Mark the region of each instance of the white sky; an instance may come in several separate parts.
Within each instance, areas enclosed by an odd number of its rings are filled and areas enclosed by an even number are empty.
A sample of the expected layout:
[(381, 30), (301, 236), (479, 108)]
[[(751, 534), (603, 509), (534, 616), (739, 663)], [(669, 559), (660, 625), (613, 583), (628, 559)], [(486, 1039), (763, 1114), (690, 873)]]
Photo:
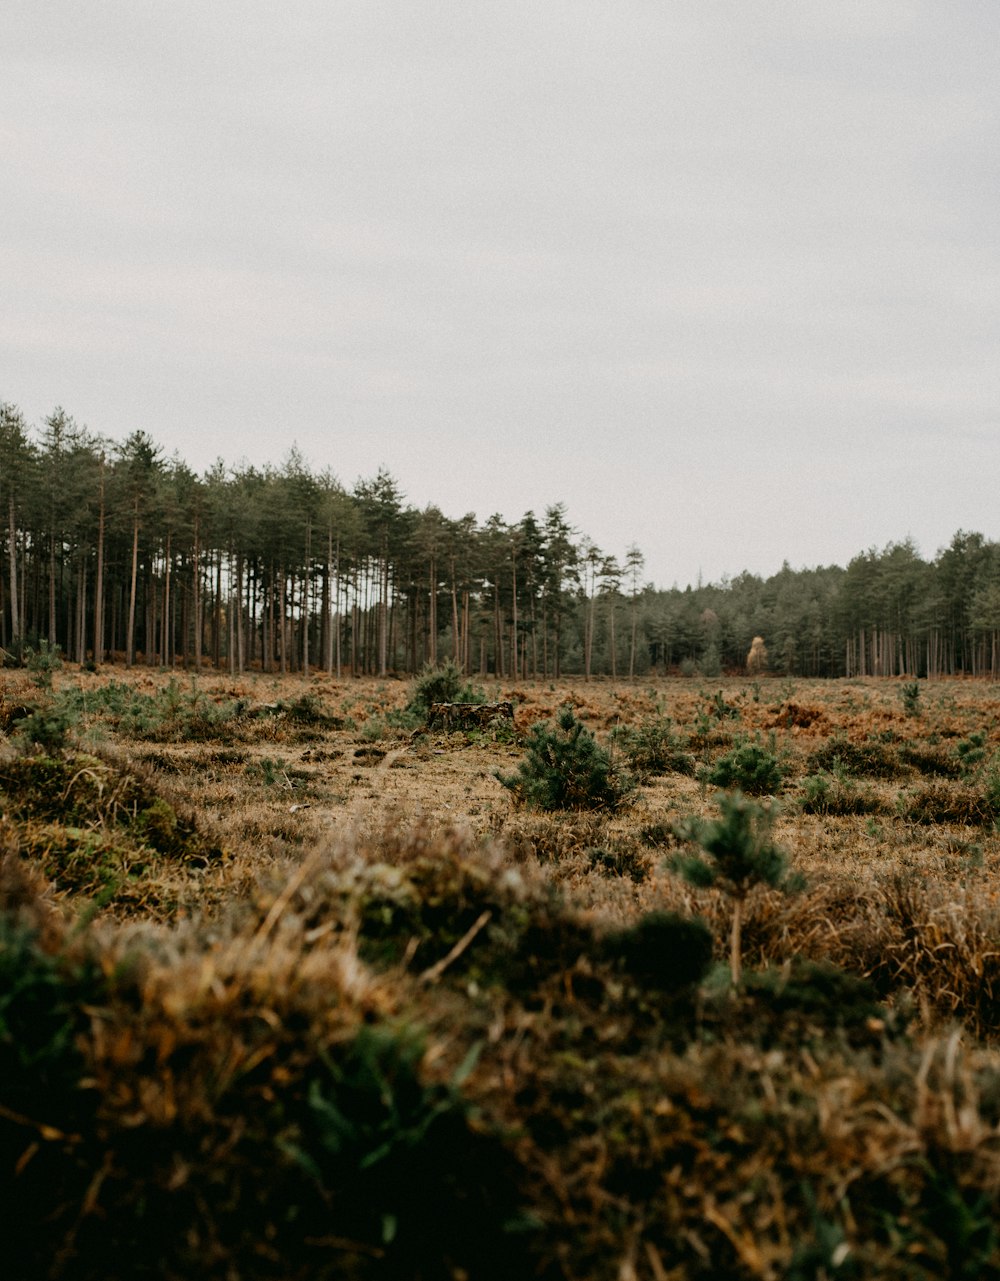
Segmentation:
[(5, 0), (0, 33), (0, 393), (36, 423), (58, 403), (91, 429), (119, 438), (140, 427), (200, 471), (217, 458), (278, 463), (291, 443), (350, 485), (388, 465), (412, 504), (510, 518), (564, 500), (572, 521), (609, 553), (638, 541), (657, 584), (834, 562), (911, 534), (929, 557), (961, 527), (1000, 538), (1000, 5), (994, 0), (422, 0), (211, 0)]

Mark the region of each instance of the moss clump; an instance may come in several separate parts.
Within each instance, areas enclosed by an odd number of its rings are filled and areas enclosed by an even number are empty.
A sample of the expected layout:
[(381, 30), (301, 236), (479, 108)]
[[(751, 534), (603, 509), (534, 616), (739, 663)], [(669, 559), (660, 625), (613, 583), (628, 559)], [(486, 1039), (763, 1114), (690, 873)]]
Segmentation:
[(678, 992), (694, 986), (705, 976), (712, 962), (713, 940), (710, 929), (702, 920), (673, 913), (654, 911), (644, 915), (630, 928), (609, 934), (604, 941), (604, 951), (609, 958), (619, 961), (630, 976), (645, 987), (665, 992)]
[(101, 904), (134, 902), (138, 906), (155, 907), (160, 901), (157, 893), (149, 901), (137, 883), (164, 859), (203, 869), (222, 856), (221, 847), (199, 830), (194, 814), (184, 812), (159, 793), (151, 777), (95, 756), (77, 754), (64, 756), (33, 755), (0, 760), (0, 796), (15, 832), (21, 856), (33, 860), (61, 891), (93, 897)]
[(150, 852), (137, 849), (121, 836), (73, 826), (29, 823), (21, 830), (21, 854), (33, 860), (60, 891), (93, 897), (103, 905), (117, 898), (129, 880), (140, 877), (151, 867)]

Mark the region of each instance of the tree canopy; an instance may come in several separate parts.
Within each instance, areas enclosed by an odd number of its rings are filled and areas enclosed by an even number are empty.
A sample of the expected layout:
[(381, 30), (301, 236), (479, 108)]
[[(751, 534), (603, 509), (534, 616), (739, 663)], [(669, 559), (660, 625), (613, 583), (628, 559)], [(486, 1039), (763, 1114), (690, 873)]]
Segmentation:
[(33, 431), (16, 405), (0, 402), (0, 648), (12, 656), (45, 640), (77, 661), (134, 663), (333, 673), (412, 672), (449, 658), (464, 672), (525, 679), (573, 674), (639, 677), (652, 671), (714, 674), (743, 670), (754, 638), (764, 638), (769, 671), (814, 676), (973, 674), (996, 679), (1000, 670), (1000, 545), (962, 529), (929, 561), (908, 540), (861, 552), (845, 567), (783, 568), (767, 579), (746, 572), (720, 583), (665, 590), (643, 582), (644, 555), (634, 543), (618, 556), (574, 528), (561, 501), (512, 522), (499, 515), (447, 517), (436, 505), (417, 511), (385, 468), (347, 488), (328, 469), (316, 472), (294, 447), (282, 461), (260, 469), (217, 462), (200, 477), (141, 430), (116, 444), (81, 427), (60, 407)]

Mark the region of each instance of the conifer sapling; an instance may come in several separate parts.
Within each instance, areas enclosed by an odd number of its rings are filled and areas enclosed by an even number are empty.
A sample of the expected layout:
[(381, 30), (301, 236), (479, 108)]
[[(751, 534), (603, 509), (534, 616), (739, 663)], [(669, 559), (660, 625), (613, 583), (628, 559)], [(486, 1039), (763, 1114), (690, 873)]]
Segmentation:
[(719, 887), (733, 902), (733, 913), (730, 946), (730, 965), (733, 986), (738, 986), (741, 978), (741, 934), (745, 900), (753, 888), (760, 884), (789, 891), (800, 886), (801, 878), (788, 874), (787, 855), (771, 840), (771, 829), (778, 810), (775, 803), (765, 807), (736, 791), (720, 793), (717, 800), (721, 816), (717, 820), (688, 819), (674, 829), (680, 839), (700, 846), (703, 854), (681, 855), (673, 860), (672, 868), (691, 884), (703, 887)]

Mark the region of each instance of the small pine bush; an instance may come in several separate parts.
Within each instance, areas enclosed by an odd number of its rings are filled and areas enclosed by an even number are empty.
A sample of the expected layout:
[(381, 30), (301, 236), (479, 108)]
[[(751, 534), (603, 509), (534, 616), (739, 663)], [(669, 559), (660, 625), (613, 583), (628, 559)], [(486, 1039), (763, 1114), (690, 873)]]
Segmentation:
[(437, 666), (427, 665), (416, 679), (410, 699), (406, 709), (409, 713), (426, 718), (433, 703), (443, 702), (484, 703), (485, 693), (467, 681), (463, 672), (451, 659)]
[(711, 822), (692, 817), (677, 827), (679, 839), (701, 847), (701, 854), (677, 856), (672, 862), (672, 868), (691, 884), (703, 887), (717, 887), (731, 899), (733, 906), (730, 952), (731, 979), (734, 987), (739, 985), (741, 973), (741, 935), (743, 911), (747, 896), (758, 885), (787, 890), (798, 887), (798, 878), (789, 876), (785, 852), (771, 841), (771, 831), (776, 811), (775, 805), (765, 808), (738, 792), (719, 794), (720, 818)]
[(759, 743), (747, 741), (739, 744), (718, 759), (707, 771), (706, 780), (709, 784), (728, 790), (737, 789), (748, 795), (758, 796), (775, 794), (781, 787), (785, 771), (777, 756)]
[(37, 650), (29, 647), (24, 650), (24, 665), (31, 674), (32, 683), (41, 689), (52, 690), (54, 673), (62, 667), (61, 648), (57, 645), (50, 646), (46, 639), (41, 639)]
[(904, 711), (909, 716), (916, 717), (920, 715), (920, 690), (919, 681), (906, 682), (901, 688), (900, 696)]
[(546, 811), (616, 809), (626, 801), (634, 788), (633, 780), (616, 769), (609, 753), (599, 745), (593, 735), (575, 716), (568, 704), (559, 711), (554, 728), (543, 722), (532, 727), (527, 739), (527, 753), (515, 774), (506, 776), (498, 772), (494, 776), (527, 807)]
[(20, 746), (27, 751), (36, 749), (49, 755), (61, 754), (67, 747), (70, 733), (77, 721), (75, 712), (58, 698), (34, 709), (19, 723), (16, 737)]

